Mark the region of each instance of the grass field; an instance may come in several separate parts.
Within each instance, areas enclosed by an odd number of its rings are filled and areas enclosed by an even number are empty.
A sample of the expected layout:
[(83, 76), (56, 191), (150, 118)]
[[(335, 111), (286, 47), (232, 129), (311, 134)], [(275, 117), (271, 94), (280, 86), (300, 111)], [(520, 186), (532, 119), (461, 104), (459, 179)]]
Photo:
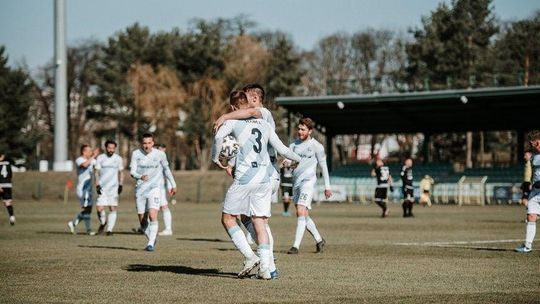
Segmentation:
[[(243, 261), (219, 223), (220, 204), (180, 203), (173, 207), (174, 237), (159, 237), (155, 253), (143, 252), (146, 239), (129, 231), (137, 224), (132, 204), (126, 200), (120, 207), (116, 235), (109, 236), (70, 235), (65, 225), (79, 209), (76, 203), (20, 201), (16, 202), (17, 225), (10, 228), (3, 207), (0, 219), (0, 302), (5, 303), (170, 303), (253, 303), (257, 302), (304, 303), (513, 303), (538, 303), (540, 287), (540, 250), (524, 255), (512, 252), (524, 235), (524, 211), (522, 207), (504, 206), (475, 207), (437, 206), (430, 208), (415, 207), (416, 218), (401, 218), (399, 206), (393, 204), (389, 218), (379, 219), (379, 208), (374, 205), (327, 204), (315, 207), (312, 215), (328, 244), (324, 254), (314, 254), (314, 242), (306, 232), (299, 255), (293, 256), (284, 253), (292, 243), (296, 221), (294, 217), (287, 218), (280, 216), (281, 206), (276, 204), (271, 222), (276, 242), (277, 262), (281, 275), (280, 280), (268, 281), (235, 279)], [(94, 229), (98, 221), (92, 213)]]

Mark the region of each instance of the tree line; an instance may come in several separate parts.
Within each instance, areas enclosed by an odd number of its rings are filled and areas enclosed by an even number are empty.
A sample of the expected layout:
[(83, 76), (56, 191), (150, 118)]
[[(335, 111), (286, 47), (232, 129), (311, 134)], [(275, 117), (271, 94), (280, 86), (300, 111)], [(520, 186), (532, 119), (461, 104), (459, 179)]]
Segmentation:
[[(68, 126), (69, 157), (74, 159), (82, 142), (98, 146), (107, 138), (115, 138), (119, 143), (120, 152), (125, 156), (136, 146), (139, 135), (149, 131), (155, 133), (160, 143), (167, 145), (171, 160), (176, 169), (208, 169), (210, 164), (209, 156), (212, 140), (211, 122), (228, 110), (227, 98), (230, 91), (252, 82), (262, 83), (267, 91), (269, 105), (274, 112), (280, 133), (285, 136), (284, 111), (273, 106), (271, 102), (277, 96), (352, 94), (364, 94), (540, 84), (540, 11), (525, 20), (501, 21), (494, 14), (491, 0), (455, 0), (449, 4), (441, 3), (427, 16), (422, 17), (422, 26), (404, 31), (367, 28), (351, 34), (340, 32), (324, 37), (310, 50), (300, 50), (287, 33), (258, 30), (255, 22), (244, 16), (228, 19), (205, 20), (195, 19), (187, 29), (175, 29), (153, 33), (145, 26), (136, 23), (114, 34), (104, 42), (89, 40), (70, 46), (68, 50)], [(0, 47), (0, 150), (34, 161), (53, 158), (54, 102), (54, 68), (51, 62), (31, 75), (25, 67), (13, 68), (8, 66), (4, 47)], [(441, 134), (436, 136), (437, 149), (457, 152), (435, 160), (446, 161), (461, 157), (465, 135)], [(492, 135), (495, 148), (513, 143), (506, 138)]]

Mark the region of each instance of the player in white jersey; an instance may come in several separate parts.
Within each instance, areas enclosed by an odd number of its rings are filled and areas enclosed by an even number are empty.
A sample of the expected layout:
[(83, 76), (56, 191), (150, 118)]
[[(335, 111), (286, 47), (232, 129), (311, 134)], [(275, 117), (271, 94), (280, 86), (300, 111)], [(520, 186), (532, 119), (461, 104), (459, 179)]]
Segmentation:
[[(113, 230), (116, 222), (117, 217), (118, 197), (122, 191), (123, 187), (124, 174), (123, 173), (124, 167), (122, 157), (115, 153), (117, 146), (117, 142), (108, 139), (105, 143), (105, 154), (102, 154), (97, 157), (95, 167), (95, 172), (96, 188), (98, 196), (96, 206), (98, 218), (100, 222), (100, 226), (98, 230), (98, 234), (102, 234), (106, 225), (107, 225), (106, 235), (109, 236), (113, 234)], [(109, 209), (109, 214), (107, 218), (105, 209), (108, 205)]]
[(521, 246), (515, 249), (517, 252), (524, 253), (532, 252), (532, 244), (534, 240), (536, 232), (536, 223), (538, 216), (540, 213), (540, 131), (534, 131), (529, 134), (529, 139), (533, 154), (532, 158), (530, 159), (532, 172), (531, 181), (531, 188), (527, 205), (527, 217), (525, 241)]
[(155, 243), (158, 231), (158, 223), (157, 216), (161, 203), (162, 197), (161, 190), (163, 186), (164, 175), (172, 187), (169, 193), (173, 196), (176, 192), (176, 185), (166, 157), (165, 153), (157, 149), (153, 149), (154, 143), (153, 134), (145, 133), (142, 137), (142, 147), (134, 151), (131, 156), (130, 171), (131, 176), (136, 179), (136, 185), (135, 189), (136, 195), (136, 206), (140, 224), (144, 226), (145, 215), (147, 212), (149, 221), (147, 226), (144, 231), (148, 239), (148, 243), (144, 250), (150, 251), (154, 251)]
[(81, 146), (81, 156), (77, 158), (75, 162), (77, 167), (78, 182), (77, 184), (76, 191), (82, 210), (76, 216), (74, 220), (68, 222), (68, 227), (72, 234), (76, 234), (76, 227), (81, 220), (84, 221), (87, 234), (92, 235), (96, 234), (91, 229), (91, 212), (93, 203), (92, 198), (92, 174), (95, 163), (95, 158), (99, 155), (99, 150), (97, 149), (93, 151), (89, 145), (85, 144)]
[[(258, 84), (248, 84), (241, 89), (246, 95), (249, 107), (240, 109), (237, 109), (223, 115), (214, 123), (214, 130), (216, 133), (219, 128), (226, 120), (255, 118), (264, 120), (269, 123), (273, 131), (275, 131), (275, 122), (271, 113), (268, 109), (264, 108), (263, 104), (265, 96), (264, 88)], [(277, 202), (277, 195), (279, 191), (280, 180), (279, 167), (277, 160), (276, 150), (270, 145), (268, 147), (268, 153), (270, 157), (270, 160), (275, 170), (270, 172), (271, 176), (272, 190), (271, 202)], [(274, 242), (270, 227), (266, 222), (267, 230), (268, 235), (269, 233), (271, 258), (272, 260), (270, 267), (271, 274), (273, 279), (277, 279), (279, 275), (273, 259), (273, 246)], [(248, 240), (256, 239), (255, 232), (250, 218), (246, 216), (242, 216), (242, 222), (250, 234), (251, 236)]]
[[(272, 215), (270, 211), (271, 205), (270, 198), (272, 190), (270, 181), (271, 171), (275, 169), (271, 164), (267, 147), (269, 143), (281, 154), (295, 161), (299, 161), (300, 157), (294, 153), (283, 144), (267, 122), (261, 119), (250, 119), (246, 120), (230, 120), (224, 123), (215, 136), (212, 152), (212, 159), (217, 165), (226, 170), (228, 174), (232, 176), (232, 167), (220, 164), (219, 155), (224, 137), (232, 133), (240, 145), (240, 150), (236, 157), (236, 162), (234, 174), (234, 181), (228, 190), (224, 200), (222, 215), (222, 223), (237, 248), (245, 257), (244, 268), (239, 274), (240, 279), (244, 277), (261, 262), (258, 277), (264, 279), (271, 279), (270, 269), (270, 250), (266, 219)], [(237, 215), (250, 215), (255, 231), (258, 244), (257, 250), (260, 258), (254, 253), (247, 241), (246, 237), (236, 223)], [(230, 97), (230, 102), (233, 107), (244, 109), (249, 106), (245, 93), (240, 91), (233, 91)]]
[[(171, 188), (172, 188), (166, 180), (166, 177), (164, 177), (164, 183), (161, 189), (162, 198), (161, 203), (160, 209), (162, 213), (164, 225), (165, 226), (164, 230), (158, 233), (159, 236), (172, 236), (172, 214), (168, 205), (167, 193), (170, 192)], [(156, 148), (165, 153), (166, 153), (166, 147), (163, 143), (155, 146)], [(174, 200), (173, 203), (174, 205)]]
[(293, 200), (296, 206), (297, 222), (296, 234), (293, 246), (289, 249), (288, 254), (297, 254), (306, 228), (312, 235), (316, 242), (316, 253), (322, 253), (326, 242), (319, 233), (313, 220), (309, 217), (309, 213), (317, 179), (316, 174), (317, 164), (320, 166), (325, 184), (325, 197), (328, 198), (332, 195), (324, 148), (318, 141), (311, 137), (313, 130), (313, 121), (309, 118), (302, 118), (299, 123), (298, 128), (298, 139), (289, 146), (293, 151), (301, 156), (302, 160), (293, 173)]

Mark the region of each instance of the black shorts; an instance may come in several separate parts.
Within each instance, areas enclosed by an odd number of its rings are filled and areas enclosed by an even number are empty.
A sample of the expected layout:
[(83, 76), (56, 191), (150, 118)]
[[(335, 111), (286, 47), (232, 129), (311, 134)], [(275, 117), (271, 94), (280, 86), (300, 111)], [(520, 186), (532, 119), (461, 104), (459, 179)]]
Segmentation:
[(12, 188), (3, 188), (1, 189), (4, 191), (0, 192), (0, 200), (11, 200), (12, 198)]
[(414, 199), (414, 190), (412, 189), (405, 188), (404, 187), (403, 192), (404, 199), (412, 199), (410, 200)]
[(387, 194), (388, 188), (376, 188), (375, 191), (375, 199), (378, 200), (383, 200), (387, 199)]
[(293, 193), (292, 189), (294, 189), (290, 186), (283, 186), (281, 187), (282, 193), (282, 194), (284, 197), (287, 192), (288, 196), (288, 197), (292, 199), (293, 195)]

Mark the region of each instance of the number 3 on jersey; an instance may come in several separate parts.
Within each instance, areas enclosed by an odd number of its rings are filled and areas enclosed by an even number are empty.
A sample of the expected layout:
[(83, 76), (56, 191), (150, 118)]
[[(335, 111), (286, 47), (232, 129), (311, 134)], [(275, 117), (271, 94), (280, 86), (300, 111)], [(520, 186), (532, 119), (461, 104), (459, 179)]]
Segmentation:
[(251, 132), (251, 134), (256, 135), (255, 142), (256, 140), (257, 145), (253, 145), (253, 148), (256, 153), (260, 153), (262, 148), (262, 141), (261, 143), (262, 134), (260, 130), (256, 128), (253, 128)]

